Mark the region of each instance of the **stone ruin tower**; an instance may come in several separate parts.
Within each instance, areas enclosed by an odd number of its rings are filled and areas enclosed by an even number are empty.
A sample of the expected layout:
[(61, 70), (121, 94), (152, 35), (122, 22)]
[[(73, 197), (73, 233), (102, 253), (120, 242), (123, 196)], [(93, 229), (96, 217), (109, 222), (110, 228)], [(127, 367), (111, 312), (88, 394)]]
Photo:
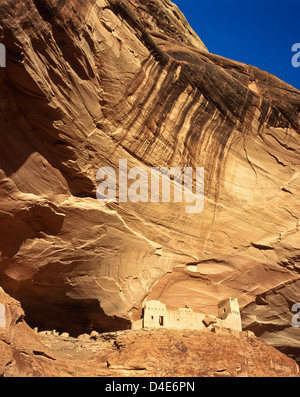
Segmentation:
[(238, 331), (241, 332), (242, 330), (241, 319), (239, 307), (238, 300), (234, 298), (227, 298), (227, 299), (220, 301), (218, 305), (218, 317), (221, 319), (224, 326)]

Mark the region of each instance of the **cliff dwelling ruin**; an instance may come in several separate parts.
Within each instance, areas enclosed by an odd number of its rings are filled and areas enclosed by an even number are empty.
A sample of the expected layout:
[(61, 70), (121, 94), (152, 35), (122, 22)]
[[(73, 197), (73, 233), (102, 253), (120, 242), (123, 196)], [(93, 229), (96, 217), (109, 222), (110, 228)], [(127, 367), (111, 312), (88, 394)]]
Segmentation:
[(241, 319), (238, 300), (233, 298), (227, 298), (227, 299), (220, 301), (218, 305), (218, 317), (197, 312), (195, 312), (187, 306), (184, 308), (178, 308), (177, 310), (173, 311), (167, 309), (165, 304), (157, 300), (152, 300), (145, 303), (141, 319), (132, 323), (132, 329), (140, 329), (145, 328), (149, 329), (158, 328), (181, 329), (198, 330), (205, 330), (205, 329), (213, 326), (225, 329), (229, 329), (240, 332), (242, 331)]

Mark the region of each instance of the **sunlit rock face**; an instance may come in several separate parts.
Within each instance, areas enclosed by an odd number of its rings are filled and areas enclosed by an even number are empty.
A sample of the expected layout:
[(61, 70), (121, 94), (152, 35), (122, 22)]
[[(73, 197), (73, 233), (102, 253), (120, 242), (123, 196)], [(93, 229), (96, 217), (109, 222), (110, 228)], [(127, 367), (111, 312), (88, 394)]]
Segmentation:
[[(1, 286), (23, 304), (29, 324), (66, 330), (77, 334), (87, 329), (110, 330), (129, 328), (131, 320), (139, 318), (143, 300), (147, 297), (160, 300), (172, 309), (188, 304), (194, 310), (214, 315), (218, 301), (228, 297), (238, 298), (244, 326), (290, 354), (299, 355), (299, 328), (292, 327), (292, 305), (299, 301), (299, 183), (300, 92), (277, 78), (256, 68), (211, 54), (190, 27), (178, 8), (168, 0), (87, 0), (3, 0), (1, 4), (0, 39), (7, 49), (7, 68), (0, 68), (0, 214)], [(127, 159), (128, 169), (141, 166), (150, 173), (151, 167), (205, 167), (205, 207), (199, 214), (186, 213), (186, 203), (99, 202), (96, 198), (97, 185), (96, 175), (98, 168), (109, 166), (118, 171), (119, 159)], [(187, 264), (196, 266), (196, 272), (188, 271)]]

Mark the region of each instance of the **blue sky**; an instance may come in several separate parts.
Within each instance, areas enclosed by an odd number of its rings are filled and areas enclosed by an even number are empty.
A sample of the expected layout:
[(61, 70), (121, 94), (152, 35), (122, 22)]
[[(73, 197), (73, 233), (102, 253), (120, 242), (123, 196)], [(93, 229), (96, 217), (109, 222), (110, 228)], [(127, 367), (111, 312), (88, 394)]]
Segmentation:
[(300, 43), (300, 0), (181, 0), (171, 0), (178, 6), (210, 52), (231, 59), (252, 65), (275, 75), (300, 90), (300, 67), (294, 68), (291, 61), (293, 56), (292, 47), (294, 43)]

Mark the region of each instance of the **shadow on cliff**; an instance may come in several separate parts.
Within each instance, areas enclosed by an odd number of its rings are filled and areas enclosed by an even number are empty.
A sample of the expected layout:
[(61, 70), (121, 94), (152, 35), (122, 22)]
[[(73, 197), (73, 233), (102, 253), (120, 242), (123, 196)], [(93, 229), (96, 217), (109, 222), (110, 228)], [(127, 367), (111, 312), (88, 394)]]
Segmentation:
[(73, 337), (78, 337), (78, 335), (85, 333), (90, 333), (94, 330), (100, 333), (109, 332), (131, 329), (131, 321), (115, 316), (107, 316), (100, 306), (99, 301), (95, 299), (78, 300), (65, 297), (62, 305), (58, 300), (57, 305), (53, 301), (46, 310), (42, 310), (40, 306), (33, 309), (34, 303), (30, 300), (22, 299), (22, 306), (25, 311), (27, 323), (33, 328), (38, 327), (39, 331), (48, 330), (55, 330), (59, 332), (68, 332)]
[[(55, 173), (58, 181), (57, 186), (48, 186), (49, 191), (53, 188), (54, 194), (71, 192), (74, 196), (83, 197), (95, 197), (94, 192), (95, 188), (91, 180), (75, 167), (69, 167), (68, 162), (76, 160), (72, 139), (60, 128), (55, 124), (59, 122), (63, 125), (61, 111), (51, 106), (49, 97), (42, 91), (24, 66), (24, 54), (22, 48), (22, 44), (17, 42), (10, 31), (6, 29), (4, 33), (4, 42), (7, 54), (7, 66), (5, 71), (1, 70), (0, 81), (0, 111), (3, 116), (0, 121), (0, 145), (1, 151), (0, 166), (8, 177), (12, 178), (20, 190), (25, 193), (36, 193), (40, 185), (42, 194), (45, 189), (45, 180), (54, 180), (53, 173)], [(25, 164), (35, 153), (40, 154), (40, 163), (36, 164), (36, 168), (30, 169), (32, 163)], [(44, 158), (49, 165), (48, 170), (43, 163)], [(19, 171), (26, 164), (25, 171)], [(59, 85), (59, 81), (52, 82)]]

